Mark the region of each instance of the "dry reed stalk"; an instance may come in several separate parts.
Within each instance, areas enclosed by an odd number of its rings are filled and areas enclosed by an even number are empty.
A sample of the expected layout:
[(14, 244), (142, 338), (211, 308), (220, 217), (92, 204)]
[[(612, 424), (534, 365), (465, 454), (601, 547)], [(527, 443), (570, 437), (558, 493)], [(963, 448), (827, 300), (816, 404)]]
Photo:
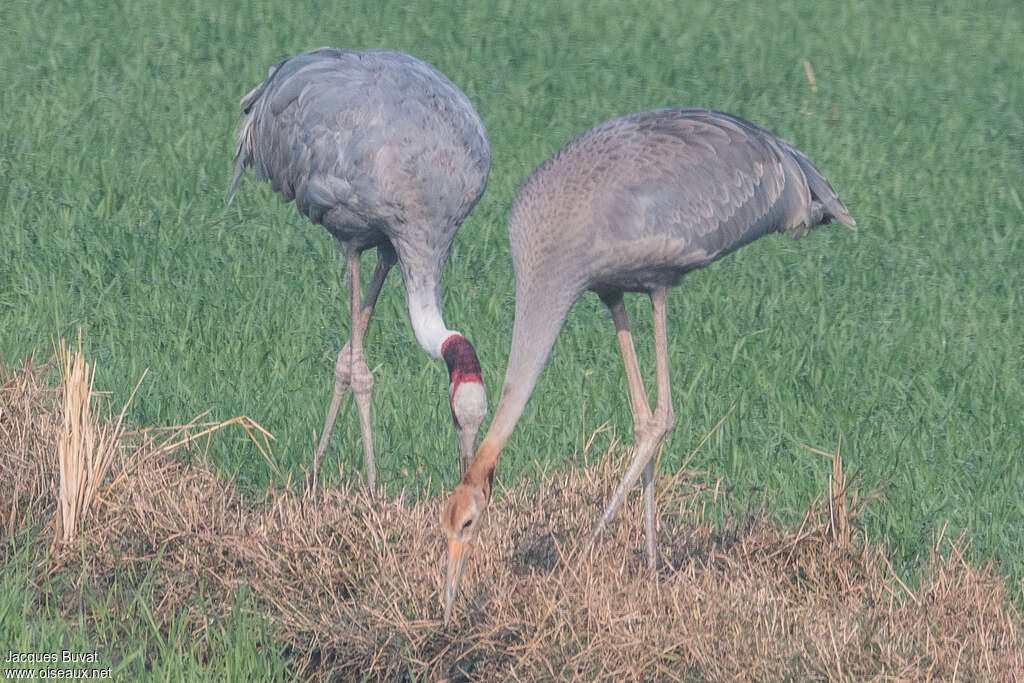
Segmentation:
[(141, 382), (142, 377), (115, 421), (106, 420), (101, 423), (92, 410), (92, 405), (95, 370), (85, 359), (82, 350), (81, 328), (78, 333), (78, 351), (72, 352), (64, 340), (60, 340), (57, 352), (61, 375), (62, 397), (62, 426), (57, 445), (59, 476), (58, 502), (54, 543), (72, 544), (79, 533), (100, 486), (120, 448), (125, 414)]
[(805, 74), (809, 83), (812, 93), (817, 93), (818, 89), (815, 74), (812, 65), (807, 59), (803, 59), (802, 62)]
[[(816, 454), (829, 458), (832, 464), (832, 469), (828, 482), (829, 533), (832, 540), (839, 548), (844, 549), (850, 545), (851, 536), (850, 521), (851, 514), (850, 505), (847, 499), (847, 486), (841, 453), (842, 439), (840, 435), (835, 453), (826, 452), (801, 443), (802, 447)], [(854, 490), (853, 495), (853, 504), (856, 505), (857, 495)]]
[[(54, 544), (70, 545), (76, 538), (106, 476), (127, 438), (144, 436), (146, 431), (126, 433), (124, 418), (148, 371), (144, 372), (115, 420), (108, 419), (101, 421), (93, 411), (95, 369), (85, 359), (82, 349), (81, 328), (78, 332), (78, 350), (73, 353), (62, 338), (56, 351), (61, 375), (62, 419), (57, 445), (59, 479)], [(136, 455), (148, 450), (148, 457), (171, 454), (179, 449), (232, 425), (241, 426), (280, 479), (281, 472), (271, 458), (270, 443), (274, 436), (248, 416), (241, 416), (218, 423), (199, 423), (197, 418), (185, 425), (169, 428), (171, 435), (156, 447), (144, 438), (136, 448)]]

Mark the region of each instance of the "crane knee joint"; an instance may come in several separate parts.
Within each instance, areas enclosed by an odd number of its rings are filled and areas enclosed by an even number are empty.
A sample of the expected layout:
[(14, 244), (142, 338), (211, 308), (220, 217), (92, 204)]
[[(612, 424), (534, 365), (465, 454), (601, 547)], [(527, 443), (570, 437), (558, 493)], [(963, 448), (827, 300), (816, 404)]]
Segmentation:
[(361, 363), (357, 362), (357, 364), (351, 368), (351, 387), (354, 394), (363, 395), (369, 395), (374, 384), (373, 376), (365, 362)]

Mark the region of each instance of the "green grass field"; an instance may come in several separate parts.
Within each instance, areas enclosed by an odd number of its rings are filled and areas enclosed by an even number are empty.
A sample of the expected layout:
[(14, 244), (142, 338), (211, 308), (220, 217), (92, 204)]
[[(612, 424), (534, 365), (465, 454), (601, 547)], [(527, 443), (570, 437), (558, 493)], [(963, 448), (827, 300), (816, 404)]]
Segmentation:
[[(670, 473), (734, 404), (734, 412), (693, 461), (741, 507), (763, 501), (777, 518), (796, 521), (821, 488), (830, 464), (800, 444), (833, 450), (838, 439), (858, 490), (885, 494), (860, 517), (872, 539), (888, 539), (897, 567), (909, 568), (944, 524), (969, 530), (971, 559), (996, 562), (1018, 591), (1024, 576), (1024, 123), (1024, 10), (1016, 0), (985, 3), (782, 2), (772, 7), (741, 3), (650, 3), (644, 10), (605, 0), (556, 3), (497, 0), (462, 8), (447, 2), (312, 3), (302, 8), (276, 2), (7, 2), (0, 10), (0, 352), (10, 365), (51, 356), (53, 338), (84, 334), (87, 355), (99, 365), (97, 385), (123, 404), (144, 369), (151, 370), (131, 408), (130, 420), (144, 426), (182, 423), (210, 408), (216, 420), (246, 414), (277, 435), (274, 455), (281, 470), (297, 476), (311, 459), (330, 393), (334, 356), (349, 334), (345, 275), (332, 239), (250, 176), (225, 211), (240, 98), (282, 57), (319, 45), (400, 49), (436, 65), (469, 95), (488, 129), (494, 157), (488, 190), (456, 238), (444, 281), (445, 321), (477, 345), (492, 403), (500, 389), (511, 334), (514, 300), (506, 221), (517, 186), (536, 165), (581, 131), (622, 113), (664, 106), (705, 106), (738, 114), (786, 138), (808, 153), (837, 189), (859, 224), (857, 234), (832, 225), (803, 240), (769, 237), (689, 278), (668, 300), (676, 423), (659, 466)], [(398, 275), (390, 276), (367, 337), (368, 360), (376, 378), (373, 416), (379, 476), (390, 491), (439, 494), (458, 482), (445, 368), (420, 352), (410, 330)], [(609, 315), (589, 294), (573, 310), (496, 475), (506, 481), (560, 466), (605, 421), (628, 443), (631, 427), (624, 377)], [(219, 467), (246, 483), (265, 485), (273, 476), (241, 432), (219, 434), (209, 452)], [(355, 411), (347, 400), (327, 455), (326, 479), (361, 476), (362, 454)], [(642, 364), (652, 366), (648, 304), (639, 296), (628, 300)], [(39, 638), (60, 638), (64, 627), (45, 628)]]

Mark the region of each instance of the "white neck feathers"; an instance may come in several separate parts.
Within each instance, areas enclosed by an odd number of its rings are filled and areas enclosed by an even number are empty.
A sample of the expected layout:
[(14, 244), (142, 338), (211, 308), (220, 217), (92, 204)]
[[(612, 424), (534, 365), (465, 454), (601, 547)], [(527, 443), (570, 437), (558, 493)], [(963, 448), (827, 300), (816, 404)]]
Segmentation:
[(425, 352), (436, 360), (442, 360), (442, 345), (447, 338), (458, 333), (447, 328), (441, 315), (439, 303), (435, 293), (424, 293), (407, 294), (407, 301), (412, 327), (418, 343)]

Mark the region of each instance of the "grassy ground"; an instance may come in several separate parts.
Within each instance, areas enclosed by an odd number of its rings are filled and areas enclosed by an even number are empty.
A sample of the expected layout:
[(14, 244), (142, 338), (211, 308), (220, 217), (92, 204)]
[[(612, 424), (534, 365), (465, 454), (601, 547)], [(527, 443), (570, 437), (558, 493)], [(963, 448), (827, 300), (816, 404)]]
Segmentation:
[[(97, 654), (97, 661), (80, 664), (23, 665), (22, 671), (35, 671), (40, 678), (44, 669), (68, 672), (73, 669), (99, 670), (96, 676), (116, 680), (137, 680), (148, 677), (154, 680), (286, 680), (289, 671), (282, 645), (274, 642), (272, 625), (242, 609), (248, 595), (241, 591), (231, 605), (236, 608), (221, 618), (209, 618), (202, 597), (188, 610), (182, 610), (167, 622), (153, 613), (165, 596), (150, 576), (129, 572), (115, 578), (102, 595), (82, 589), (81, 583), (64, 574), (40, 584), (22, 552), (10, 558), (0, 577), (0, 638), (7, 652)], [(81, 605), (77, 615), (68, 619), (65, 608), (69, 603)], [(22, 537), (26, 545), (48, 542)]]
[[(660, 463), (668, 473), (733, 404), (736, 410), (694, 461), (743, 505), (764, 498), (772, 514), (793, 522), (818, 491), (829, 464), (799, 444), (831, 448), (841, 434), (844, 457), (860, 490), (882, 489), (887, 500), (862, 518), (871, 537), (890, 542), (898, 568), (910, 567), (944, 523), (969, 530), (972, 558), (996, 560), (1015, 586), (1024, 575), (1024, 319), (1021, 314), (1024, 267), (1024, 90), (1017, 71), (1024, 60), (1020, 3), (782, 3), (773, 5), (654, 3), (641, 14), (617, 2), (387, 3), (345, 8), (335, 3), (112, 3), (8, 1), (0, 7), (0, 349), (8, 362), (50, 355), (53, 336), (73, 338), (78, 325), (116, 405), (123, 402), (145, 368), (151, 369), (128, 417), (140, 425), (180, 423), (211, 407), (217, 419), (246, 413), (275, 433), (278, 467), (295, 475), (310, 458), (329, 396), (333, 358), (349, 330), (343, 273), (330, 238), (249, 177), (230, 211), (223, 210), (239, 99), (281, 57), (312, 46), (391, 47), (423, 57), (450, 76), (474, 101), (490, 133), (494, 161), (488, 191), (457, 237), (445, 279), (445, 320), (477, 345), (492, 397), (499, 391), (511, 332), (513, 301), (505, 222), (516, 187), (532, 168), (576, 134), (620, 113), (668, 105), (704, 106), (735, 112), (789, 139), (810, 155), (838, 190), (861, 227), (857, 234), (830, 227), (802, 241), (768, 238), (695, 275), (669, 298), (676, 426)], [(380, 478), (389, 488), (438, 493), (457, 479), (444, 369), (419, 351), (410, 332), (397, 276), (391, 276), (368, 336)], [(590, 295), (575, 307), (497, 473), (503, 482), (561, 466), (605, 420), (627, 438), (630, 424), (624, 378), (607, 313)], [(221, 437), (210, 451), (215, 463), (244, 482), (266, 483), (270, 469), (245, 439)], [(362, 465), (357, 422), (348, 403), (335, 434), (326, 469), (352, 478)], [(651, 361), (646, 304), (630, 300), (643, 364)]]

